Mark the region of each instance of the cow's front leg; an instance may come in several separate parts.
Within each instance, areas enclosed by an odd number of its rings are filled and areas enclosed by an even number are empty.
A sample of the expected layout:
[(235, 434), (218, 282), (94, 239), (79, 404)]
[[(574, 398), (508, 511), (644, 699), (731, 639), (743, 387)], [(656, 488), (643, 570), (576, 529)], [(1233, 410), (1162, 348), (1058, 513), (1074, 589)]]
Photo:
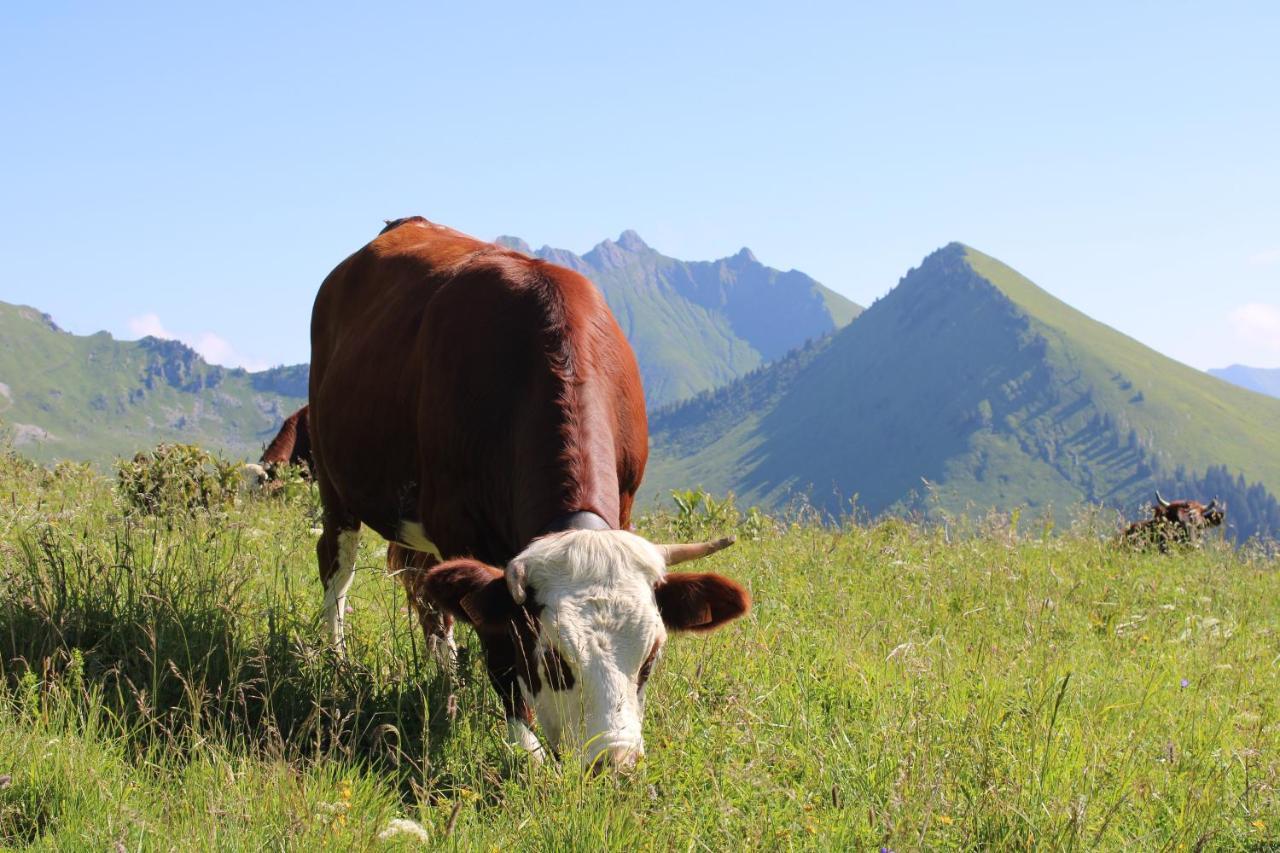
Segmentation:
[(322, 534), (317, 544), (317, 553), (320, 577), (324, 588), (324, 609), (331, 640), (336, 651), (345, 656), (345, 615), (348, 593), (355, 575), (355, 565), (360, 535), (360, 528), (357, 522), (354, 527), (326, 518)]

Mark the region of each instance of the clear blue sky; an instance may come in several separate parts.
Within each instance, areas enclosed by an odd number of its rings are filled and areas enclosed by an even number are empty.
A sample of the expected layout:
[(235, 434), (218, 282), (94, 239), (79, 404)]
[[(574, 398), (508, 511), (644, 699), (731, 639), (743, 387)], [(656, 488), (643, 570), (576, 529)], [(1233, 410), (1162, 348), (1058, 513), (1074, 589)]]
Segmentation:
[(306, 360), (310, 300), (328, 269), (376, 233), (383, 219), (418, 213), (487, 239), (505, 233), (579, 252), (630, 227), (663, 252), (686, 259), (718, 258), (748, 245), (765, 264), (800, 269), (867, 305), (930, 251), (954, 239), (1000, 257), (1070, 304), (1197, 368), (1241, 362), (1280, 367), (1280, 4), (1260, 3), (881, 4), (487, 3), (284, 4), (8, 3), (0, 16), (0, 164), (0, 299), (39, 306), (78, 334), (105, 328), (121, 338), (158, 330), (195, 342), (220, 361), (256, 365)]

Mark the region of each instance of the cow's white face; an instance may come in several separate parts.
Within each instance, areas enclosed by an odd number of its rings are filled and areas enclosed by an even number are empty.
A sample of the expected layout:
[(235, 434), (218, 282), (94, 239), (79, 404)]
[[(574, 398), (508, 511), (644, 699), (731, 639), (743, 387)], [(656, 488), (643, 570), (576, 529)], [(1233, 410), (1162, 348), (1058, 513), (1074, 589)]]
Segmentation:
[(266, 470), (262, 465), (255, 463), (243, 463), (240, 468), (240, 474), (242, 485), (249, 490), (260, 490), (265, 484), (268, 478), (268, 474)]
[(553, 752), (573, 750), (588, 767), (629, 767), (644, 753), (642, 719), (645, 684), (670, 631), (710, 631), (748, 612), (751, 597), (740, 585), (720, 575), (666, 571), (667, 566), (708, 555), (732, 543), (731, 538), (701, 544), (657, 546), (632, 533), (615, 530), (576, 530), (548, 535), (534, 541), (502, 570), (470, 559), (448, 560), (428, 570), (423, 589), (433, 603), (475, 627), (485, 650), (491, 678), (507, 706), (510, 741), (537, 755), (542, 749), (522, 718), (526, 707), (534, 713)]
[(537, 637), (530, 669), (532, 685), (522, 677), (519, 684), (552, 750), (577, 752), (586, 765), (628, 766), (644, 753), (642, 721), (644, 684), (668, 635), (653, 590), (666, 574), (664, 560), (657, 548), (642, 537), (623, 531), (572, 531), (538, 539), (517, 558), (525, 566), (529, 613), (537, 619)]

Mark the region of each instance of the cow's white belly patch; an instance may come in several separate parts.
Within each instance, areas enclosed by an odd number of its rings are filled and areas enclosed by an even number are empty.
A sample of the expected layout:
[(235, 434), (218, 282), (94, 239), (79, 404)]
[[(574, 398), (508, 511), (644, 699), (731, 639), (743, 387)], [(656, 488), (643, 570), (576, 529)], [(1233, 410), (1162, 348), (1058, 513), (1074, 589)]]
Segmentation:
[(419, 522), (401, 522), (398, 538), (400, 544), (413, 550), (434, 555), (437, 560), (443, 561), (444, 559), (438, 547), (427, 538), (424, 528)]

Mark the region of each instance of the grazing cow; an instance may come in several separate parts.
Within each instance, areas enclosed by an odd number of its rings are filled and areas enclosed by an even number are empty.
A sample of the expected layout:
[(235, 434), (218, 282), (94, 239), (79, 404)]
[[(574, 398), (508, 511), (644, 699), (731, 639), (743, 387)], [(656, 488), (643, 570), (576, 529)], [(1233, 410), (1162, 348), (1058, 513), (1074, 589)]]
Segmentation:
[(277, 482), (279, 467), (283, 465), (297, 466), (303, 469), (304, 477), (308, 479), (314, 466), (309, 425), (308, 406), (304, 405), (284, 420), (276, 436), (264, 451), (258, 463), (246, 463), (241, 466), (241, 473), (247, 485), (256, 489), (268, 488)]
[(269, 479), (274, 479), (276, 469), (283, 464), (304, 468), (308, 477), (314, 464), (312, 454), (308, 412), (308, 406), (304, 405), (284, 420), (280, 429), (276, 436), (264, 451), (259, 461), (263, 467)]
[[(418, 217), (390, 222), (377, 238), (341, 263), (320, 286), (311, 321), (310, 424), (325, 526), (316, 550), (332, 640), (341, 649), (345, 604), (362, 524), (415, 555), (418, 566), (405, 565), (423, 602), (471, 625), (479, 637), (490, 679), (504, 706), (511, 742), (540, 757), (541, 747), (529, 728), (536, 715), (552, 750), (578, 746), (586, 765), (627, 766), (643, 753), (641, 722), (645, 683), (671, 631), (713, 629), (747, 612), (751, 598), (739, 584), (714, 574), (667, 573), (668, 567), (718, 551), (733, 540), (657, 546), (628, 530), (632, 506), (647, 460), (647, 425), (639, 373), (633, 353), (599, 291), (578, 273), (481, 241)], [(448, 619), (439, 619), (438, 647), (449, 644)]]
[(1162, 553), (1168, 551), (1170, 544), (1197, 546), (1206, 528), (1221, 526), (1225, 516), (1225, 509), (1214, 500), (1207, 505), (1190, 500), (1166, 501), (1157, 490), (1151, 518), (1130, 524), (1122, 535), (1122, 542), (1134, 548), (1147, 549), (1155, 545)]

